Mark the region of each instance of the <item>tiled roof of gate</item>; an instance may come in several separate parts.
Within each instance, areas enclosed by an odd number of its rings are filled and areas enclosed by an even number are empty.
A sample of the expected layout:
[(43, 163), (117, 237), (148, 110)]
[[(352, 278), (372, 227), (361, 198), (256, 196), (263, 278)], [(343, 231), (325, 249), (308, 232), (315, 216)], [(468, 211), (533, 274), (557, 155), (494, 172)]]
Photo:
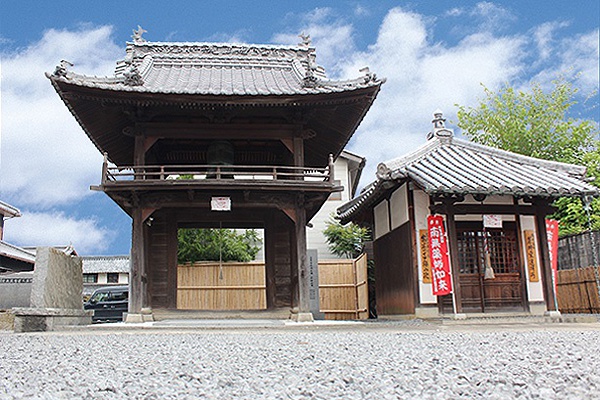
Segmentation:
[(436, 136), (412, 153), (392, 160), (380, 163), (377, 169), (377, 180), (366, 187), (358, 197), (338, 208), (338, 216), (345, 222), (355, 213), (375, 201), (384, 190), (393, 182), (412, 181), (429, 194), (463, 194), (504, 195), (554, 198), (592, 195), (596, 197), (599, 193), (598, 188), (585, 182), (586, 167), (538, 159), (458, 139), (451, 136)]
[(82, 257), (83, 273), (128, 273), (129, 271), (130, 257), (126, 255), (122, 255), (118, 256), (86, 256)]
[(214, 43), (131, 42), (127, 44), (125, 60), (118, 61), (114, 77), (101, 77), (81, 75), (69, 71), (70, 63), (63, 61), (53, 74), (46, 74), (49, 78), (85, 87), (127, 92), (150, 93), (237, 96), (294, 95), (332, 93), (381, 85), (382, 81), (366, 69), (361, 70), (364, 76), (352, 80), (336, 81), (326, 79), (324, 69), (315, 63), (315, 49), (307, 46), (248, 45), (244, 44)]

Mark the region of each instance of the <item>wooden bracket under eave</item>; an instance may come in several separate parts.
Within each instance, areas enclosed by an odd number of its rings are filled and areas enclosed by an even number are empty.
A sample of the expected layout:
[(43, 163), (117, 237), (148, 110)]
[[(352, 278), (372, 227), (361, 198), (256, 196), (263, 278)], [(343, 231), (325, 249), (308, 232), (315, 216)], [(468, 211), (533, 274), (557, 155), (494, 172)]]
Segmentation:
[(291, 153), (293, 154), (294, 152), (294, 148), (293, 141), (292, 139), (282, 138), (280, 140), (290, 152)]
[(293, 208), (281, 208), (282, 211), (295, 223), (297, 223), (297, 217), (296, 210)]
[(145, 222), (157, 209), (158, 208), (142, 208), (142, 221)]

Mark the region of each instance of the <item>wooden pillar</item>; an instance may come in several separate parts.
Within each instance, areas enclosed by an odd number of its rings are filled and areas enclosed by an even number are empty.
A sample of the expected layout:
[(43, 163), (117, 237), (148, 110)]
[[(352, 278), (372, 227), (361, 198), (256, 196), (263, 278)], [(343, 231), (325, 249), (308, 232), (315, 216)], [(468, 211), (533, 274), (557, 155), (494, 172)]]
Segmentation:
[(276, 229), (274, 217), (271, 213), (265, 222), (265, 229), (264, 233), (265, 241), (265, 264), (266, 286), (266, 293), (267, 309), (271, 309), (275, 308), (276, 300), (276, 248), (275, 250), (276, 242)]
[(166, 228), (167, 258), (167, 307), (171, 309), (177, 309), (177, 272), (178, 267), (177, 256), (178, 247), (177, 232), (177, 220), (174, 212), (170, 211), (166, 215), (167, 217)]
[(4, 215), (2, 214), (0, 214), (0, 240), (3, 240), (4, 222)]
[(128, 317), (128, 321), (137, 322), (141, 319), (142, 308), (148, 306), (147, 297), (147, 281), (145, 245), (145, 233), (143, 215), (141, 207), (136, 207), (133, 211), (132, 215), (133, 219), (132, 224), (132, 238), (131, 259), (132, 261), (130, 275), (130, 283), (129, 314), (139, 315), (139, 318), (132, 315), (132, 319)]
[(296, 265), (298, 280), (298, 299), (296, 320), (300, 322), (305, 321), (314, 321), (313, 316), (310, 310), (309, 276), (307, 258), (306, 222), (306, 212), (304, 206), (303, 196), (299, 196), (297, 201), (295, 210), (296, 214), (295, 229), (295, 244), (292, 249), (295, 253)]
[(302, 137), (294, 137), (293, 141), (294, 145), (294, 166), (297, 167), (304, 167), (304, 141)]
[(542, 282), (545, 302), (548, 311), (557, 311), (552, 275), (552, 269), (550, 260), (545, 218), (547, 213), (547, 203), (543, 202), (536, 202), (535, 217), (538, 244), (538, 248), (540, 252)]
[(447, 232), (449, 247), (451, 267), (452, 269), (452, 278), (455, 306), (455, 310), (458, 314), (462, 313), (462, 298), (460, 282), (460, 264), (458, 254), (457, 232), (456, 227), (453, 199), (445, 199)]

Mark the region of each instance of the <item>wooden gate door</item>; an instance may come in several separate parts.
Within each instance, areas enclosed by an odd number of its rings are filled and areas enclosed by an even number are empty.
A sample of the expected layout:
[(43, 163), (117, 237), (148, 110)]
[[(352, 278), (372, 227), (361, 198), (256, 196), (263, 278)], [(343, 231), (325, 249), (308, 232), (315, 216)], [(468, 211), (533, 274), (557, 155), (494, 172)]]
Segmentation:
[[(465, 312), (475, 312), (521, 310), (525, 309), (522, 266), (520, 260), (516, 226), (512, 224), (505, 223), (505, 229), (489, 229), (484, 233), (480, 223), (478, 227), (466, 224), (457, 224), (458, 245), (460, 265), (460, 282), (462, 293), (462, 305)], [(490, 263), (494, 273), (494, 279), (485, 279), (486, 247), (489, 254)]]

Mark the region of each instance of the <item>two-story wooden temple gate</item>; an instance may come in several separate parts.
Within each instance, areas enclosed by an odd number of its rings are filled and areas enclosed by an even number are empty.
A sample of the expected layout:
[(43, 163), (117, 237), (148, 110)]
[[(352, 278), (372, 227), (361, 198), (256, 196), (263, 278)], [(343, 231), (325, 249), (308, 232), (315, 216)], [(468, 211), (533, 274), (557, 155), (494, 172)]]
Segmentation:
[[(341, 152), (373, 102), (383, 82), (365, 68), (360, 78), (344, 81), (327, 80), (323, 68), (315, 64), (315, 50), (306, 36), (298, 46), (241, 45), (212, 43), (151, 43), (142, 38), (141, 30), (134, 33), (134, 41), (127, 44), (125, 59), (118, 62), (114, 77), (95, 77), (76, 74), (68, 70), (69, 63), (63, 62), (48, 77), (60, 96), (97, 148), (106, 155), (101, 184), (96, 189), (104, 191), (132, 218), (132, 266), (130, 278), (130, 320), (142, 319), (142, 311), (150, 313), (152, 309), (170, 309), (176, 307), (176, 232), (179, 227), (193, 226), (214, 227), (260, 227), (265, 229), (267, 292), (267, 308), (298, 308), (298, 319), (310, 319), (306, 254), (306, 225), (332, 192), (342, 190), (334, 184), (332, 162)], [(217, 198), (231, 203), (230, 211), (214, 211), (210, 203)]]

